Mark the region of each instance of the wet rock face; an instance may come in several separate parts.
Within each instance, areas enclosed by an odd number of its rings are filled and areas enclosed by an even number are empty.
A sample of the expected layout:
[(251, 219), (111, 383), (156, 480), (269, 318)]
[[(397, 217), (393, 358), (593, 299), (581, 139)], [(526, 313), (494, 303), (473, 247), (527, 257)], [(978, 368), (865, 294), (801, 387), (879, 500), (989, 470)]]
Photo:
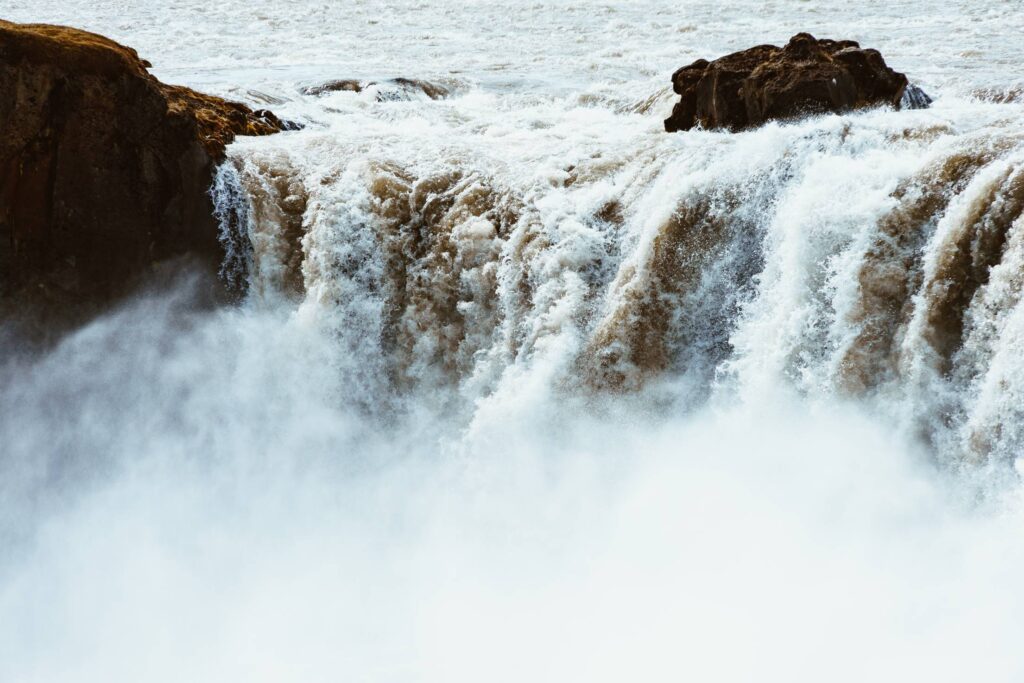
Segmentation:
[(130, 281), (169, 257), (192, 252), (213, 263), (219, 262), (220, 250), (208, 192), (215, 163), (223, 157), (225, 146), (237, 135), (263, 135), (282, 129), (274, 114), (156, 81), (135, 51), (94, 34), (63, 27), (0, 23), (0, 295), (9, 301), (25, 291), (48, 302), (73, 304), (99, 302), (121, 293)]
[[(890, 69), (876, 50), (862, 48), (854, 41), (817, 40), (809, 34), (802, 33), (793, 37), (784, 48), (762, 45), (722, 57), (714, 61), (699, 60), (676, 71), (672, 78), (674, 91), (682, 97), (664, 124), (668, 132), (688, 130), (698, 125), (706, 129), (725, 128), (734, 131), (756, 126), (771, 120), (787, 119), (812, 114), (843, 111), (880, 104), (900, 106), (908, 82), (905, 76)], [(921, 92), (922, 97), (911, 98), (913, 106), (926, 106), (930, 100)]]

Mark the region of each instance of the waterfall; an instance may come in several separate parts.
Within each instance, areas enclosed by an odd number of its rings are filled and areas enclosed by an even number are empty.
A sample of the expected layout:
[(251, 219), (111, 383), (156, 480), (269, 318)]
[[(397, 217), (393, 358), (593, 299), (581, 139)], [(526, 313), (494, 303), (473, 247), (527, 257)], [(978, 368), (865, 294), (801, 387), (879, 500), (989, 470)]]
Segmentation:
[[(4, 4), (4, 19), (81, 26), (137, 48), (159, 79), (273, 111), (289, 130), (231, 142), (210, 190), (225, 256), (219, 275), (233, 296), (210, 296), (210, 279), (187, 263), (162, 261), (152, 283), (43, 348), (31, 347), (0, 319), (0, 683), (469, 682), (1018, 682), (1024, 680), (1024, 487), (1024, 105), (1020, 66), (1021, 3), (887, 0), (829, 4), (794, 0), (543, 2), (421, 0), (15, 1)], [(905, 90), (904, 106), (808, 117), (737, 132), (663, 129), (675, 100), (669, 77), (680, 66), (765, 43), (782, 44), (797, 31), (869, 45), (923, 90)]]
[(1013, 267), (1024, 202), (1024, 131), (989, 105), (978, 105), (968, 114), (936, 110), (825, 117), (733, 135), (700, 131), (671, 137), (654, 133), (645, 118), (615, 123), (632, 129), (632, 137), (599, 135), (608, 118), (580, 110), (570, 110), (561, 126), (576, 128), (571, 150), (552, 148), (564, 130), (532, 144), (487, 145), (478, 131), (451, 130), (450, 135), (393, 134), (373, 147), (334, 129), (236, 145), (221, 172), (238, 178), (248, 199), (248, 236), (254, 247), (249, 298), (276, 301), (329, 322), (341, 356), (359, 357), (359, 373), (374, 367), (375, 382), (360, 381), (366, 404), (383, 395), (432, 393), (471, 405), (501, 390), (502, 382), (543, 367), (552, 390), (578, 396), (653, 391), (687, 411), (726, 397), (755, 403), (783, 387), (815, 400), (858, 400), (932, 446), (942, 462), (1011, 461), (1023, 445), (1016, 426), (1021, 387), (1012, 372), (989, 378), (995, 359), (1012, 355), (1017, 339), (1011, 323), (1021, 295)]

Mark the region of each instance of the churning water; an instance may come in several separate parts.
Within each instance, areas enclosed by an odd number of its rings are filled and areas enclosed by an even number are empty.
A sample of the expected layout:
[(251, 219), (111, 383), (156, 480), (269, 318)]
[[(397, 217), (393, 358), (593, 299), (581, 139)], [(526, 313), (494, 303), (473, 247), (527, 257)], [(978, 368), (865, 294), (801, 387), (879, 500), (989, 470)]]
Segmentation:
[[(304, 130), (235, 142), (213, 188), (229, 253), (222, 275), (248, 292), (236, 307), (196, 309), (189, 279), (90, 324), (41, 357), (10, 354), (0, 370), (0, 681), (1022, 681), (1024, 668), (1024, 506), (1016, 462), (1024, 447), (1024, 86), (1019, 64), (1024, 5), (1008, 2), (684, 2), (586, 3), (413, 2), (5, 0), (3, 18), (78, 25), (137, 47), (159, 77), (263, 106), (305, 125)], [(874, 46), (936, 100), (932, 109), (819, 117), (738, 134), (661, 132), (672, 103), (668, 75), (680, 65), (762, 42), (781, 43), (799, 30)]]

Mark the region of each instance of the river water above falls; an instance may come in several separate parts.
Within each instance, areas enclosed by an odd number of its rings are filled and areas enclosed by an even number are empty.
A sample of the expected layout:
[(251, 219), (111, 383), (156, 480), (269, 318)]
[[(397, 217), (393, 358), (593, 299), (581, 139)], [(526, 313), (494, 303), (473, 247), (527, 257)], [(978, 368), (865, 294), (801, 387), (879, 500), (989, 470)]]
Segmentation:
[[(194, 280), (138, 297), (37, 357), (0, 349), (0, 681), (610, 681), (1020, 680), (1024, 673), (1024, 513), (1017, 465), (1024, 443), (1024, 76), (1018, 64), (1024, 6), (1017, 2), (711, 3), (281, 2), (5, 2), (0, 18), (77, 25), (136, 47), (160, 78), (269, 108), (304, 129), (234, 142), (212, 188), (229, 253), (221, 275), (246, 294), (234, 305), (212, 311), (194, 307)], [(935, 100), (930, 109), (823, 116), (741, 132), (664, 133), (676, 67), (761, 43), (783, 44), (797, 30), (872, 46)]]

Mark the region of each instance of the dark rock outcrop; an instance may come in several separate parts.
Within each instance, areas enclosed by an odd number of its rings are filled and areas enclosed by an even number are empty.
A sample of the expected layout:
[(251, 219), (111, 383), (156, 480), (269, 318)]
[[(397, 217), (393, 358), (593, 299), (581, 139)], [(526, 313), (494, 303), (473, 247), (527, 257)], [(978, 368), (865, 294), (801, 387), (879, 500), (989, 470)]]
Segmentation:
[(149, 66), (135, 51), (100, 36), (75, 29), (45, 25), (23, 25), (0, 21), (0, 302), (32, 300), (57, 305), (89, 305), (110, 300), (161, 260), (183, 254), (195, 254), (209, 262), (219, 263), (220, 247), (208, 192), (216, 163), (223, 158), (225, 146), (237, 135), (261, 135), (277, 132), (283, 125), (273, 114), (176, 86), (164, 85), (146, 71)]
[[(900, 107), (908, 82), (906, 76), (889, 68), (878, 51), (862, 48), (854, 41), (818, 40), (805, 32), (793, 37), (784, 48), (762, 45), (725, 56), (711, 62), (702, 59), (678, 70), (672, 76), (673, 90), (682, 97), (665, 123), (666, 131), (673, 132), (700, 126), (707, 129), (724, 128), (735, 131), (759, 125), (770, 120), (788, 119), (811, 114), (845, 111), (880, 104)], [(930, 100), (918, 89), (907, 104), (925, 107)]]

